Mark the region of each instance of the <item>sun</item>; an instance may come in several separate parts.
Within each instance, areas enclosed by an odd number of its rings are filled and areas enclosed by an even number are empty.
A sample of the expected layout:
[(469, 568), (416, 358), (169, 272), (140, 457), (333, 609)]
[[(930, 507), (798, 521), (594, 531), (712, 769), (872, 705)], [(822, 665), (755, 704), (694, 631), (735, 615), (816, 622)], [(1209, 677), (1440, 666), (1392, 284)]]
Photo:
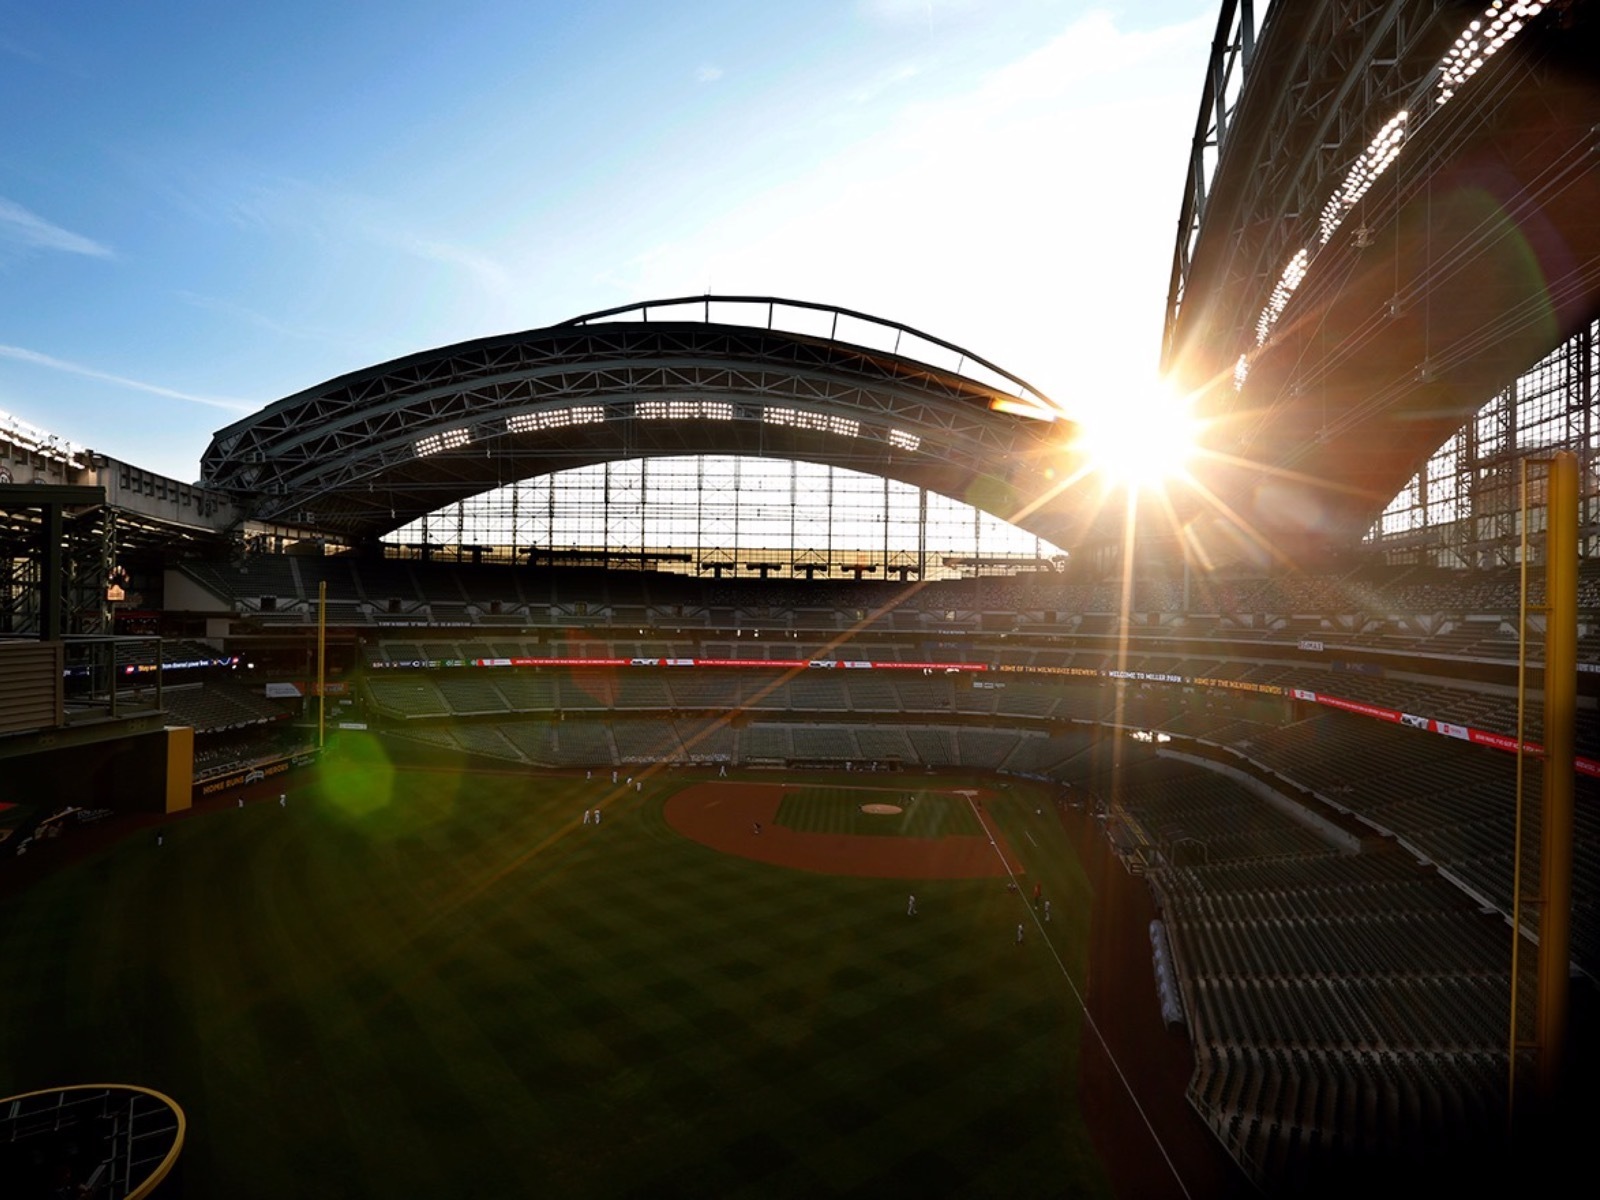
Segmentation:
[(1072, 447), (1083, 456), (1086, 466), (1109, 488), (1143, 491), (1158, 490), (1186, 477), (1188, 465), (1197, 453), (1201, 424), (1192, 411), (1192, 401), (1160, 383), (1134, 390), (1105, 389), (1096, 400), (1084, 404), (1073, 416), (1078, 428)]

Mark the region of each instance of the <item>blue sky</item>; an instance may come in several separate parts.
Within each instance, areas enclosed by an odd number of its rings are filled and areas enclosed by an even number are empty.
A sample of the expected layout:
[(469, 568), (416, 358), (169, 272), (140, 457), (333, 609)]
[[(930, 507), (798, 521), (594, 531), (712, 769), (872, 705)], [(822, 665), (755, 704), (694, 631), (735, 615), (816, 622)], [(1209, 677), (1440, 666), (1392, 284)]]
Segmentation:
[(1153, 377), (1183, 177), (1216, 3), (868, 0), (791, 6), (747, 2), (539, 4), (401, 0), (241, 5), (0, 0), (0, 410), (84, 446), (189, 480), (212, 431), (265, 404), (341, 373), (403, 354), (649, 298), (706, 292), (771, 294), (861, 309), (967, 346), (1069, 404), (1106, 403), (1134, 377)]

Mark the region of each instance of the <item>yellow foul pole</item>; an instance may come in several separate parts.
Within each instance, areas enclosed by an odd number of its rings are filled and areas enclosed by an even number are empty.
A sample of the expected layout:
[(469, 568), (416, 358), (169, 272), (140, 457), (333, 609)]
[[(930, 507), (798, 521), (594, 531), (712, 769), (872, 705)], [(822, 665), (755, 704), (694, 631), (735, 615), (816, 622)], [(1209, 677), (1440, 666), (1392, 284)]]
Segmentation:
[(1541, 868), (1542, 881), (1537, 1028), (1540, 1094), (1552, 1101), (1560, 1089), (1567, 1034), (1573, 862), (1578, 542), (1578, 466), (1575, 454), (1565, 451), (1553, 457), (1549, 471), (1546, 548), (1546, 622), (1544, 664), (1544, 745)]
[(1523, 833), (1525, 811), (1527, 658), (1529, 626), (1529, 526), (1528, 459), (1519, 460), (1520, 477), (1518, 518), (1521, 534), (1519, 579), (1515, 802), (1513, 840), (1512, 917), (1507, 1109), (1508, 1122), (1514, 1119), (1520, 1034), (1518, 1022), (1521, 941), (1523, 937), (1522, 899)]
[(323, 748), (325, 737), (325, 688), (326, 674), (325, 651), (326, 615), (326, 598), (327, 584), (325, 580), (319, 582), (318, 593), (317, 675), (318, 717), (318, 747), (319, 751)]

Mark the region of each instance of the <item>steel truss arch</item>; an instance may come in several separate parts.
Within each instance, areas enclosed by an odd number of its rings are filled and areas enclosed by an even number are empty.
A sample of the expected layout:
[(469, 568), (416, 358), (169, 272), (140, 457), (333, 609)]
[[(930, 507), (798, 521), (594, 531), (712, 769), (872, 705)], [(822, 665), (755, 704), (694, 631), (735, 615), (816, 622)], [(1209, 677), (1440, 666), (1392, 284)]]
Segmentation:
[[(1222, 0), (1217, 58), (1206, 82), (1174, 253), (1163, 349), (1165, 367), (1185, 390), (1197, 390), (1221, 462), (1204, 481), (1248, 522), (1277, 536), (1304, 528), (1324, 543), (1354, 544), (1413, 475), (1471, 414), (1600, 312), (1600, 175), (1593, 170), (1600, 92), (1592, 65), (1600, 48), (1600, 2), (1581, 0), (1546, 5), (1469, 61), (1450, 57), (1493, 24), (1484, 0), (1285, 0), (1271, 7), (1236, 90), (1225, 92), (1219, 82), (1239, 74), (1245, 44), (1234, 0)], [(1384, 157), (1373, 148), (1390, 135), (1397, 153)]]
[[(202, 477), (210, 486), (237, 494), (254, 519), (302, 524), (351, 540), (372, 539), (447, 504), (512, 481), (611, 459), (672, 454), (731, 453), (802, 459), (866, 471), (949, 494), (982, 496), (981, 508), (1058, 544), (1075, 526), (1066, 504), (1050, 503), (1057, 480), (1070, 475), (1069, 427), (1047, 396), (975, 355), (902, 326), (843, 310), (772, 298), (702, 297), (705, 320), (661, 319), (655, 313), (687, 302), (662, 301), (580, 317), (555, 326), (454, 345), (381, 364), (291, 396), (217, 432), (202, 459)], [(832, 335), (844, 316), (893, 341), (887, 350), (816, 334), (709, 319), (731, 304), (828, 315)], [(940, 352), (952, 360), (948, 366), (921, 361)]]
[[(1379, 126), (1397, 107), (1417, 101), (1433, 78), (1457, 9), (1440, 0), (1324, 0), (1274, 4), (1258, 40), (1250, 36), (1248, 3), (1235, 14), (1236, 0), (1224, 0), (1212, 65), (1206, 79), (1174, 254), (1163, 347), (1168, 362), (1200, 333), (1193, 326), (1204, 320), (1216, 338), (1242, 339), (1265, 302), (1297, 237), (1303, 241), (1327, 195)], [(1189, 297), (1204, 297), (1204, 304), (1185, 305)], [(1224, 357), (1244, 347), (1230, 342)]]

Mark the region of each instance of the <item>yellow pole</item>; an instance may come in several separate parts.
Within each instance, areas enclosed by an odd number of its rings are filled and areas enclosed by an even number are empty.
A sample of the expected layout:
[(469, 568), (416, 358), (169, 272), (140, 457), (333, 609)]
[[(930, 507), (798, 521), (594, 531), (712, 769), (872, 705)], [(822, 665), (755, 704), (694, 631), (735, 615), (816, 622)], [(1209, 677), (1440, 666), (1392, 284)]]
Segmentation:
[(1544, 679), (1544, 747), (1538, 1033), (1540, 1091), (1545, 1100), (1554, 1100), (1559, 1090), (1567, 1037), (1574, 814), (1578, 533), (1578, 466), (1575, 454), (1562, 451), (1551, 460), (1547, 496)]
[(323, 748), (325, 737), (325, 644), (326, 618), (326, 580), (319, 582), (318, 597), (317, 672), (318, 713), (318, 747), (319, 751)]
[(1528, 460), (1519, 459), (1520, 475), (1519, 520), (1521, 537), (1520, 546), (1516, 740), (1516, 766), (1513, 853), (1512, 923), (1513, 932), (1511, 951), (1507, 1120), (1511, 1124), (1515, 1111), (1517, 1056), (1519, 1046), (1518, 1013), (1520, 969), (1520, 947), (1522, 939), (1522, 850), (1523, 844), (1527, 641), (1528, 637), (1528, 557), (1529, 545)]

